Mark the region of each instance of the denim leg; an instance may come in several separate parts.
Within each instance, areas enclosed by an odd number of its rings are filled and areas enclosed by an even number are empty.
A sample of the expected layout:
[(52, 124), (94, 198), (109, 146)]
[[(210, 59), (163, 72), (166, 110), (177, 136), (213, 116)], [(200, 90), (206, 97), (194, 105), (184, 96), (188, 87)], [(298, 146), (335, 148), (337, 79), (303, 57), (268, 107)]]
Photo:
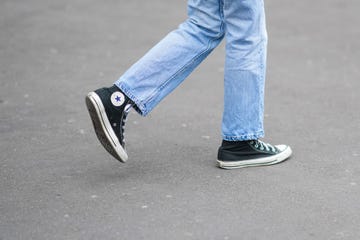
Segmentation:
[(188, 0), (188, 19), (184, 22), (175, 30), (170, 33), (156, 45), (143, 57), (125, 72), (115, 83), (125, 94), (135, 102), (137, 111), (144, 116), (150, 112), (159, 102), (182, 82), (202, 61), (220, 42), (224, 35), (223, 26), (223, 17), (219, 0)]
[(230, 141), (247, 140), (260, 138), (264, 136), (263, 123), (264, 99), (264, 85), (265, 77), (267, 36), (265, 22), (265, 17), (263, 0), (241, 0), (237, 1), (229, 0), (224, 0), (224, 13), (226, 45), (226, 52), (224, 82), (224, 109), (222, 127), (222, 131), (223, 139)]

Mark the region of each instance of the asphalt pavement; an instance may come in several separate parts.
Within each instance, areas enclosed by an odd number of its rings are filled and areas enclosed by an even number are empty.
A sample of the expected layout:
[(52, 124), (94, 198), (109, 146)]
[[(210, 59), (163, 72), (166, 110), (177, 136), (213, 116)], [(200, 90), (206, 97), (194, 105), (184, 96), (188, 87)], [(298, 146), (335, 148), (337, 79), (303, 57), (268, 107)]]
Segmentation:
[(113, 159), (100, 145), (93, 131), (84, 101), (87, 92), (103, 86), (109, 86), (133, 63), (158, 41), (186, 18), (186, 2), (181, 0), (123, 1), (68, 0), (60, 1), (30, 0), (1, 0), (0, 8), (0, 240), (98, 239), (151, 240), (168, 239), (245, 240), (360, 239), (360, 106), (360, 27), (359, 0), (267, 0), (266, 5), (269, 40), (265, 109), (265, 141), (275, 144), (286, 143), (292, 147), (293, 155), (290, 160), (275, 166), (230, 170), (216, 168), (217, 149), (221, 141), (220, 129), (223, 104), (223, 78), (224, 44), (220, 45), (189, 78), (170, 95), (146, 118), (131, 112), (126, 127), (128, 163), (122, 164)]

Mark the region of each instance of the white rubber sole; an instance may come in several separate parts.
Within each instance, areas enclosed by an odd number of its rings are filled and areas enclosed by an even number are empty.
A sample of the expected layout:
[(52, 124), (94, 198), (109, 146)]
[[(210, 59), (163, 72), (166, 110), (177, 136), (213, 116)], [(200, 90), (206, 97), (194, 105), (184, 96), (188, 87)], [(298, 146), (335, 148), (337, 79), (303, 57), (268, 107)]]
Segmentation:
[(267, 157), (254, 159), (237, 161), (227, 161), (217, 160), (218, 165), (220, 168), (227, 169), (233, 169), (249, 167), (265, 166), (272, 165), (279, 163), (284, 161), (290, 157), (292, 153), (292, 151), (290, 147), (285, 145), (276, 145), (276, 146), (281, 152), (275, 155), (274, 155)]
[(128, 156), (125, 150), (120, 143), (115, 133), (112, 128), (105, 111), (105, 109), (99, 96), (94, 92), (90, 92), (86, 97), (86, 103), (93, 125), (97, 136), (99, 140), (105, 149), (114, 157), (118, 160), (122, 162), (127, 162)]

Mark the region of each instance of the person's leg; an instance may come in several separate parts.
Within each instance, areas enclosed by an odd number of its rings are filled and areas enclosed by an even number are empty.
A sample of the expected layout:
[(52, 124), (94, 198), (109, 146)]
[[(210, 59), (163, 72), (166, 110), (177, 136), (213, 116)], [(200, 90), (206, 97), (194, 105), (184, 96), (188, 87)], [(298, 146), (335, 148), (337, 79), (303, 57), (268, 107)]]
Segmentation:
[(266, 51), (267, 37), (265, 25), (265, 17), (263, 0), (244, 0), (238, 1), (224, 0), (224, 17), (226, 36), (226, 54), (224, 84), (224, 108), (222, 128), (223, 141), (218, 153), (218, 163), (220, 167), (229, 169), (256, 166), (272, 165), (286, 160), (292, 153), (290, 147), (283, 145), (272, 146), (257, 139), (264, 136), (263, 123), (264, 99), (264, 90), (266, 59)]
[(183, 23), (174, 31), (170, 33), (129, 69), (114, 83), (135, 103), (135, 107), (143, 116), (148, 113), (167, 95), (183, 81), (195, 68), (220, 42), (224, 35), (221, 8), (221, 1), (217, 0), (188, 0), (188, 19)]
[(256, 139), (263, 137), (264, 133), (263, 127), (264, 89), (265, 73), (267, 36), (265, 24), (265, 17), (263, 0), (244, 0), (238, 1), (224, 0), (224, 15), (226, 27), (226, 52), (224, 84), (224, 108), (222, 128), (223, 140), (234, 141)]
[(178, 27), (179, 28), (169, 34), (128, 70), (120, 78), (112, 88), (103, 88), (89, 93), (86, 98), (86, 103), (98, 138), (106, 150), (113, 156), (121, 162), (125, 162), (128, 157), (125, 150), (124, 129), (125, 119), (129, 109), (133, 106), (137, 111), (143, 115), (147, 114), (167, 95), (187, 77), (195, 68), (220, 42), (224, 35), (223, 26), (223, 16), (221, 10), (221, 0), (188, 0), (188, 19)]

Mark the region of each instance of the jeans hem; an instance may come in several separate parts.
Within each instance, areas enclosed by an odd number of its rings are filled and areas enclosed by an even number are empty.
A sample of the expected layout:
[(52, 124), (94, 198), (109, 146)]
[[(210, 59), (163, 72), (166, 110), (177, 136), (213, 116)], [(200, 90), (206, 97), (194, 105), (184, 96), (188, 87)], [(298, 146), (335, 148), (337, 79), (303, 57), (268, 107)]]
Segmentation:
[(229, 136), (223, 135), (223, 140), (230, 141), (240, 141), (255, 140), (264, 137), (264, 131), (259, 131), (259, 132), (247, 134), (244, 134), (236, 136)]

